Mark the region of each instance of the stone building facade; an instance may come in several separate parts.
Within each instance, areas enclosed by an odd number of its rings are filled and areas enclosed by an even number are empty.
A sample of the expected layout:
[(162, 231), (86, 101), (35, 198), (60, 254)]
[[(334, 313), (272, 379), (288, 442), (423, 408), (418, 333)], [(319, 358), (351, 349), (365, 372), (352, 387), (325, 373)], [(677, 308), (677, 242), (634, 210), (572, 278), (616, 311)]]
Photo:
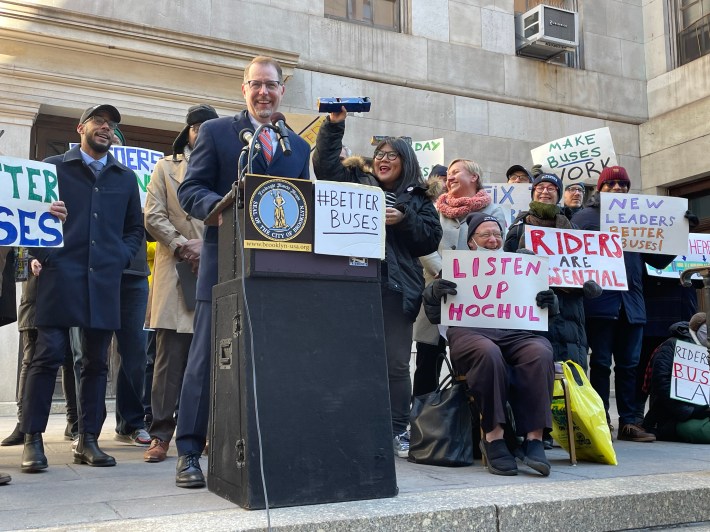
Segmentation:
[[(460, 156), (478, 160), (484, 171), (484, 179), (499, 181), (511, 163), (530, 165), (530, 149), (552, 139), (608, 125), (620, 163), (629, 170), (634, 192), (686, 195), (704, 222), (700, 229), (710, 230), (710, 55), (703, 55), (709, 19), (700, 0), (558, 0), (545, 3), (578, 11), (580, 47), (573, 55), (546, 62), (516, 55), (515, 15), (541, 2), (518, 0), (184, 0), (101, 0), (0, 0), (0, 130), (0, 154), (31, 159), (65, 150), (59, 128), (72, 132), (80, 112), (93, 103), (113, 103), (123, 114), (122, 128), (147, 145), (152, 140), (166, 147), (182, 124), (187, 107), (199, 101), (213, 105), (220, 115), (234, 114), (245, 107), (240, 88), (244, 67), (255, 54), (271, 55), (282, 63), (287, 80), (282, 109), (292, 123), (305, 124), (317, 116), (316, 99), (326, 96), (368, 96), (372, 101), (372, 112), (349, 118), (345, 141), (356, 153), (369, 153), (372, 135), (405, 135), (417, 139), (445, 138), (447, 161)], [(12, 409), (17, 359), (17, 331), (10, 325), (0, 330), (0, 405)], [(700, 50), (693, 53), (694, 37)]]

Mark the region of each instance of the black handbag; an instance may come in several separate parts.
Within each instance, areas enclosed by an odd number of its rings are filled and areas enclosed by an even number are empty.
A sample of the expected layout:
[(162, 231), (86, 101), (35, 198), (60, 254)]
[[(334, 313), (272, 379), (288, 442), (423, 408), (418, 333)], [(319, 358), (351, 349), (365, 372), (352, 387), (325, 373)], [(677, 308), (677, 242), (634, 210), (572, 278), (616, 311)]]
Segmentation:
[(467, 385), (463, 382), (455, 382), (452, 368), (445, 358), (451, 374), (444, 378), (435, 391), (414, 398), (410, 415), (410, 444), (408, 461), (420, 464), (455, 467), (472, 465), (474, 460), (473, 450), (471, 411), (469, 405), (469, 400), (466, 393)]

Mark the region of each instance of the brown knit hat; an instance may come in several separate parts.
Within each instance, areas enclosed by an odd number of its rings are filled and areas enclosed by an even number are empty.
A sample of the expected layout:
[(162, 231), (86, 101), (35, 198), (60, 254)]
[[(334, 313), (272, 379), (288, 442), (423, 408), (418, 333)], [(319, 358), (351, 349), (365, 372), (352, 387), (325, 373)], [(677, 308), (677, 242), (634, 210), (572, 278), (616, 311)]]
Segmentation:
[(690, 333), (694, 340), (700, 345), (708, 347), (707, 332), (707, 317), (705, 312), (700, 312), (693, 315), (689, 322)]

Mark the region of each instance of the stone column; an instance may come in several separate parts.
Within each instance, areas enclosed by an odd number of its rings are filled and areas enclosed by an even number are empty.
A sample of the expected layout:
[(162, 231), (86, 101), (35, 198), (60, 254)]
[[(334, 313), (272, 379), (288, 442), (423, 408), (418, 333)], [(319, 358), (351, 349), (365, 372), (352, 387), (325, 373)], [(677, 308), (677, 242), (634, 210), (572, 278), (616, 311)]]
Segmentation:
[[(30, 140), (32, 127), (39, 111), (39, 103), (17, 100), (11, 94), (0, 95), (0, 130), (5, 130), (0, 139), (0, 155), (26, 159), (30, 158), (31, 149)], [(0, 415), (13, 415), (16, 411), (15, 398), (18, 358), (18, 341), (19, 337), (16, 322), (0, 328)], [(17, 296), (19, 301), (21, 290), (18, 285)]]

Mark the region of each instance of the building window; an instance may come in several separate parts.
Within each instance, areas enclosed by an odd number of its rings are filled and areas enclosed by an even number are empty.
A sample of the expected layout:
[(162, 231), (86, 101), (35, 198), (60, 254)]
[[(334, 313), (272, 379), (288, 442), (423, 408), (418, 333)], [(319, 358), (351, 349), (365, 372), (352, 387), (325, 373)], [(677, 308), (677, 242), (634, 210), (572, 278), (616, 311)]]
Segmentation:
[(573, 6), (571, 0), (514, 0), (514, 11), (517, 13), (522, 13), (537, 6), (542, 4), (563, 9), (572, 10)]
[(681, 185), (677, 185), (669, 187), (668, 192), (670, 196), (679, 197), (684, 197), (688, 199), (688, 209), (699, 217), (700, 225), (692, 231), (698, 233), (710, 233), (710, 177), (705, 177), (693, 182)]
[(682, 65), (694, 60), (710, 52), (710, 0), (677, 0), (677, 40), (679, 65)]
[(325, 15), (328, 17), (390, 30), (397, 31), (401, 31), (400, 20), (400, 0), (325, 0)]

